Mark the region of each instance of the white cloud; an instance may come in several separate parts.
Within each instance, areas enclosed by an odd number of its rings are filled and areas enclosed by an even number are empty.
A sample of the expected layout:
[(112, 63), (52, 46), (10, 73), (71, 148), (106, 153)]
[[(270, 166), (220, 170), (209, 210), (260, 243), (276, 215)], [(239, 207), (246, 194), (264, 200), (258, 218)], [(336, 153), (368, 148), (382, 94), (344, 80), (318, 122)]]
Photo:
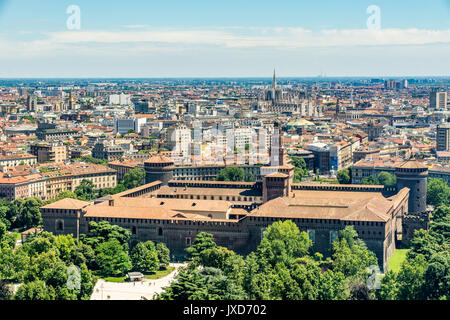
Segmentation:
[(70, 31), (65, 32), (47, 33), (48, 39), (43, 41), (58, 43), (155, 43), (213, 45), (228, 47), (282, 47), (295, 48), (307, 47), (348, 46), (405, 45), (422, 45), (436, 43), (450, 43), (450, 30), (391, 29), (372, 30), (362, 29), (339, 30), (333, 29), (314, 32), (300, 28), (281, 28), (217, 28), (206, 30), (159, 30), (137, 31), (80, 31), (76, 32)]
[(450, 44), (450, 30), (392, 29), (371, 30), (365, 29), (355, 29), (341, 30), (331, 29), (319, 31), (314, 31), (292, 27), (214, 27), (207, 29), (154, 29), (138, 30), (151, 27), (141, 25), (127, 26), (130, 30), (120, 31), (69, 31), (45, 33), (39, 34), (42, 39), (31, 41), (14, 41), (8, 40), (0, 41), (0, 56), (7, 57), (28, 57), (45, 56), (72, 52), (76, 49), (79, 54), (91, 55), (111, 55), (152, 51), (194, 50), (206, 46), (227, 49), (248, 49), (265, 48), (283, 50), (292, 50), (304, 48), (350, 47), (365, 46), (391, 46), (418, 45), (423, 46), (442, 43)]

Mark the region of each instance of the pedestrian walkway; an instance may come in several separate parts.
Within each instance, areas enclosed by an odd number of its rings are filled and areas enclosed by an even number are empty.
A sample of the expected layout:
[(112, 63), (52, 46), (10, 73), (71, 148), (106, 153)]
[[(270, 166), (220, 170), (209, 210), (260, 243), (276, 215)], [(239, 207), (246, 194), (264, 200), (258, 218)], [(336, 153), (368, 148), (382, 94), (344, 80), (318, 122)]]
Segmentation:
[(164, 287), (168, 286), (172, 281), (178, 272), (179, 267), (187, 265), (180, 263), (172, 263), (169, 265), (175, 267), (175, 271), (164, 277), (156, 280), (144, 279), (143, 281), (118, 283), (108, 282), (102, 279), (98, 280), (94, 288), (91, 300), (140, 300), (144, 297), (150, 301), (156, 293), (161, 293)]

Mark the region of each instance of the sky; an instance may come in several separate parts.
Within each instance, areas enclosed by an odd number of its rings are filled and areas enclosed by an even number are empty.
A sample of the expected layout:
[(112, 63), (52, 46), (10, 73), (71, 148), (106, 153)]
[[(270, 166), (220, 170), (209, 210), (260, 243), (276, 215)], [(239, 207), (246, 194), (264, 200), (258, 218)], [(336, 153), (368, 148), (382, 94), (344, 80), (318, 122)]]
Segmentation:
[[(450, 76), (450, 0), (275, 0), (221, 0), (128, 0), (124, 1), (110, 0), (0, 0), (0, 78), (52, 78), (91, 77), (112, 78), (215, 77), (270, 77), (275, 67), (278, 77), (355, 76), (385, 77), (404, 76)], [(379, 9), (379, 15), (367, 9), (374, 6)], [(79, 15), (69, 9), (72, 5), (79, 8)]]

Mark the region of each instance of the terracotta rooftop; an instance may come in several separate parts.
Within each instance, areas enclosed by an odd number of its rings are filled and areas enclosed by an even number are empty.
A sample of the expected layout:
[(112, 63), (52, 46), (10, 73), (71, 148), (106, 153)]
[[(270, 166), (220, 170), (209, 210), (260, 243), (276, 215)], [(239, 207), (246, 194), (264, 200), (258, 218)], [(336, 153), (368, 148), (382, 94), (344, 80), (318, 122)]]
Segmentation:
[(157, 154), (148, 159), (143, 162), (146, 163), (173, 163), (173, 161), (169, 158), (161, 154)]
[(388, 199), (382, 196), (381, 193), (371, 192), (350, 192), (328, 191), (317, 191), (301, 190), (295, 191), (295, 197), (282, 197), (271, 200), (250, 212), (248, 216), (267, 217), (299, 218), (320, 219), (332, 219), (350, 221), (364, 221), (385, 222), (390, 219), (390, 212), (397, 200), (405, 196), (405, 191), (407, 194), (408, 188), (397, 195)]
[(420, 162), (415, 160), (408, 160), (406, 161), (397, 166), (400, 168), (413, 169), (424, 169), (428, 167), (426, 166)]
[(76, 199), (69, 198), (65, 198), (46, 205), (40, 208), (53, 209), (81, 209), (89, 205), (89, 202), (84, 201)]

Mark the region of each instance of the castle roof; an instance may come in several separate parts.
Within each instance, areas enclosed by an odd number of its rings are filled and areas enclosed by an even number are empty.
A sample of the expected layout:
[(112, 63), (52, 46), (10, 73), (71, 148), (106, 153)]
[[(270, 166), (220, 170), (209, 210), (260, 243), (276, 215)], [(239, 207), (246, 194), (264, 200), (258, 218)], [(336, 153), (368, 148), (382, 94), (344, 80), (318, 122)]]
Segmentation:
[(173, 161), (169, 158), (161, 154), (157, 154), (148, 159), (143, 162), (146, 163), (173, 163)]
[(84, 201), (70, 198), (66, 198), (62, 199), (46, 205), (41, 208), (52, 209), (81, 209), (89, 205), (89, 202)]
[(411, 169), (424, 169), (429, 168), (417, 160), (407, 160), (398, 165), (398, 168)]

